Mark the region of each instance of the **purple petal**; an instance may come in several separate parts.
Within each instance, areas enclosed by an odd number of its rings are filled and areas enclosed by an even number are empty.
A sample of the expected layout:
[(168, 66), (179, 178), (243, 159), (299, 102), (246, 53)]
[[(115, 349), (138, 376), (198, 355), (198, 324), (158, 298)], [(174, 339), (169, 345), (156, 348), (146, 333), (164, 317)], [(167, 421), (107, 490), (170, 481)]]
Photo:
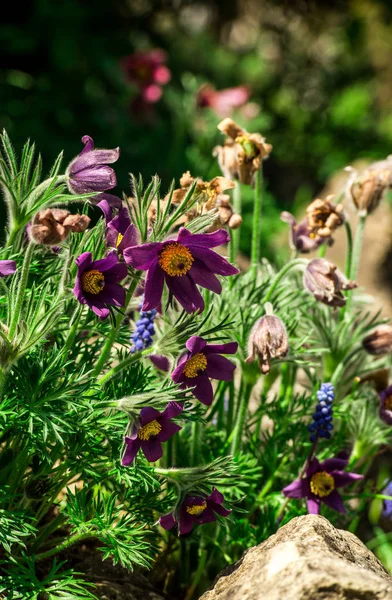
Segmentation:
[(173, 513), (168, 513), (168, 514), (161, 516), (159, 520), (160, 525), (166, 530), (169, 530), (176, 526), (177, 522), (173, 515)]
[(318, 515), (320, 512), (320, 499), (315, 497), (309, 497), (307, 500), (308, 513), (310, 514), (314, 514)]
[(195, 521), (198, 524), (203, 524), (216, 521), (216, 517), (214, 513), (212, 508), (206, 508), (200, 516), (196, 516)]
[(102, 211), (104, 213), (104, 217), (107, 225), (112, 219), (112, 214), (113, 212), (111, 207), (106, 199), (102, 199), (97, 205)]
[(143, 307), (143, 311), (148, 311), (158, 307), (162, 297), (164, 282), (164, 273), (160, 266), (158, 258), (156, 258), (151, 263), (148, 271), (145, 285)]
[(233, 378), (233, 374), (236, 367), (233, 363), (226, 358), (217, 354), (208, 355), (208, 359), (206, 373), (211, 378), (222, 381), (231, 381)]
[(222, 493), (218, 491), (214, 486), (213, 489), (213, 490), (209, 497), (208, 495), (207, 501), (210, 501), (216, 504), (222, 504), (224, 500), (224, 497)]
[(330, 473), (333, 477), (335, 482), (335, 487), (343, 487), (348, 485), (356, 481), (363, 479), (364, 477), (363, 475), (354, 473), (349, 473), (334, 471)]
[(170, 419), (175, 417), (182, 413), (183, 409), (183, 405), (173, 401), (168, 403), (168, 405), (163, 412), (162, 415), (165, 419)]
[(189, 514), (184, 510), (185, 511), (181, 511), (180, 519), (179, 524), (179, 535), (185, 535), (191, 532), (193, 528), (195, 520), (193, 516)]
[(206, 248), (201, 248), (192, 245), (191, 252), (194, 257), (200, 259), (209, 270), (216, 274), (227, 276), (238, 274), (239, 270), (233, 266), (224, 258), (215, 252)]
[(187, 350), (193, 354), (197, 354), (198, 353), (206, 347), (206, 343), (204, 339), (202, 337), (198, 336), (193, 336), (186, 341), (186, 346)]
[(0, 260), (0, 277), (5, 277), (14, 273), (15, 273), (16, 269), (16, 262), (12, 260)]
[(131, 221), (128, 210), (127, 208), (121, 208), (116, 216), (111, 221), (108, 225), (123, 235), (131, 223)]
[(138, 246), (130, 247), (124, 250), (124, 257), (126, 262), (136, 269), (141, 270), (148, 270), (150, 267), (152, 261), (157, 258), (157, 256), (162, 247), (162, 243), (155, 242), (149, 243)]
[(198, 375), (200, 376), (191, 379), (187, 379), (187, 385), (190, 387), (194, 385), (196, 387), (192, 390), (192, 394), (201, 402), (206, 406), (210, 406), (212, 402), (213, 398), (213, 389), (211, 383), (209, 379), (206, 375)]
[(75, 262), (78, 267), (79, 274), (82, 274), (91, 263), (92, 261), (92, 256), (90, 252), (85, 252), (80, 255), (80, 256), (76, 258)]
[(169, 372), (170, 368), (170, 363), (169, 359), (165, 356), (161, 355), (151, 355), (148, 357), (153, 364), (157, 369), (165, 372)]
[(134, 440), (129, 439), (131, 438), (126, 438), (126, 447), (121, 463), (124, 466), (128, 466), (132, 463), (135, 458), (137, 453), (141, 446), (141, 442), (138, 438)]
[(102, 320), (106, 319), (110, 313), (109, 309), (106, 307), (104, 302), (100, 298), (93, 296), (89, 295), (85, 297), (87, 305), (91, 308), (96, 315)]
[(121, 252), (124, 252), (125, 249), (137, 245), (139, 240), (138, 235), (138, 231), (134, 224), (130, 224), (126, 230), (120, 243), (117, 249)]
[(337, 491), (338, 490), (333, 490), (329, 495), (322, 498), (322, 501), (330, 508), (336, 511), (341, 513), (345, 513), (347, 512), (340, 495)]
[(72, 174), (76, 174), (85, 169), (89, 169), (97, 165), (102, 165), (111, 164), (117, 161), (120, 154), (120, 150), (118, 147), (114, 149), (93, 149), (93, 140), (88, 136), (84, 136), (82, 140), (87, 140), (85, 147), (81, 152), (78, 157), (72, 161), (72, 166), (71, 170)]
[(124, 288), (120, 285), (116, 283), (105, 283), (104, 289), (100, 292), (99, 297), (105, 304), (113, 305), (119, 307), (125, 306), (126, 294)]
[(105, 166), (96, 166), (88, 169), (79, 171), (78, 173), (74, 173), (70, 176), (69, 183), (72, 190), (76, 193), (83, 193), (105, 191), (103, 190), (111, 189), (116, 186), (117, 182), (115, 172), (111, 167)]
[(162, 457), (163, 453), (162, 445), (159, 439), (150, 438), (150, 439), (142, 443), (142, 450), (148, 462), (154, 462), (158, 460)]
[(110, 284), (117, 283), (123, 280), (127, 275), (127, 266), (123, 263), (119, 263), (110, 268), (110, 271), (105, 272), (105, 284)]
[(193, 281), (197, 284), (206, 289), (210, 290), (215, 293), (220, 294), (222, 290), (222, 287), (220, 282), (217, 278), (199, 259), (195, 259), (189, 272), (189, 276), (192, 277)]
[(191, 313), (196, 312), (197, 310), (204, 311), (204, 301), (201, 295), (192, 279), (186, 275), (179, 277), (171, 277), (166, 274), (165, 278), (169, 289), (173, 295), (179, 302), (186, 312)]
[(318, 471), (324, 470), (326, 469), (321, 468), (321, 466), (317, 458), (313, 457), (310, 461), (307, 468), (306, 473), (308, 479)]
[(81, 279), (79, 275), (76, 278), (75, 285), (73, 290), (74, 294), (78, 301), (82, 304), (86, 304), (87, 302), (82, 286)]
[(178, 238), (179, 242), (181, 238), (181, 243), (186, 246), (190, 248), (195, 246), (203, 248), (211, 248), (219, 246), (227, 243), (230, 241), (230, 237), (227, 231), (223, 229), (221, 229), (212, 233), (202, 234), (192, 234), (185, 237), (185, 235), (181, 234), (181, 229)]
[(161, 442), (165, 442), (175, 435), (176, 433), (182, 429), (182, 427), (174, 423), (169, 420), (161, 421), (161, 423), (162, 428), (157, 436), (157, 440)]
[(91, 151), (94, 150), (94, 143), (93, 139), (89, 136), (88, 135), (84, 135), (81, 139), (82, 143), (86, 145), (85, 146), (80, 153), (79, 156)]
[(143, 426), (160, 417), (161, 417), (161, 413), (156, 409), (152, 407), (146, 407), (141, 409), (140, 415), (141, 425)]
[(118, 262), (118, 257), (116, 251), (112, 249), (104, 259), (97, 260), (92, 262), (89, 270), (95, 269), (103, 273), (108, 270), (113, 268)]
[(176, 367), (173, 371), (171, 375), (172, 380), (176, 383), (178, 383), (183, 380), (184, 380), (183, 372), (186, 362), (189, 357), (188, 353), (186, 353), (180, 358)]
[(235, 354), (238, 349), (238, 342), (228, 342), (230, 343), (218, 344), (208, 344), (205, 349), (204, 352), (206, 355), (218, 353), (216, 354)]
[(320, 464), (320, 470), (329, 472), (335, 470), (340, 471), (344, 470), (348, 463), (348, 460), (337, 458), (331, 458), (333, 459), (328, 459), (324, 461)]
[(214, 512), (224, 517), (227, 517), (232, 511), (220, 505), (214, 505), (213, 508)]
[(297, 479), (287, 486), (282, 490), (283, 495), (290, 498), (301, 498), (306, 497), (308, 491), (308, 487), (306, 479)]
[(112, 207), (120, 209), (122, 205), (122, 203), (121, 199), (114, 195), (109, 193), (103, 192), (105, 193), (102, 193), (90, 200), (90, 202), (93, 202), (99, 200), (106, 200), (108, 203), (110, 207)]

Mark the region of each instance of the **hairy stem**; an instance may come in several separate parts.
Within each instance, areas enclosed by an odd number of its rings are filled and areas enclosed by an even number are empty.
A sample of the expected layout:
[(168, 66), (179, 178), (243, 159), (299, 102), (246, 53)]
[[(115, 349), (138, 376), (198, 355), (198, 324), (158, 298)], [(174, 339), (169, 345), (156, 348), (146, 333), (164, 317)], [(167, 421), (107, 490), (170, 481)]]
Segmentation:
[(10, 341), (12, 341), (14, 337), (16, 330), (17, 325), (19, 320), (23, 302), (26, 287), (29, 273), (30, 265), (34, 247), (34, 243), (30, 242), (27, 248), (23, 264), (20, 278), (17, 292), (15, 304), (13, 308), (13, 313), (11, 319), (8, 336)]
[(240, 400), (240, 404), (238, 413), (237, 420), (234, 431), (231, 449), (231, 454), (234, 456), (238, 454), (240, 450), (247, 411), (250, 398), (251, 392), (253, 388), (253, 383), (246, 382), (244, 388), (242, 396)]
[(302, 265), (305, 266), (310, 262), (306, 259), (298, 258), (293, 260), (288, 263), (277, 273), (272, 282), (269, 288), (263, 301), (264, 303), (269, 302), (271, 298), (277, 287), (280, 282), (292, 268)]
[(256, 276), (260, 258), (260, 246), (261, 228), (262, 206), (262, 169), (260, 168), (255, 174), (255, 184), (254, 197), (253, 218), (252, 237), (251, 252), (251, 264), (253, 275)]
[(96, 537), (91, 533), (91, 532), (89, 533), (78, 534), (71, 537), (67, 540), (53, 548), (48, 550), (45, 552), (35, 555), (35, 560), (38, 561), (46, 559), (51, 557), (63, 551), (69, 547), (82, 541)]
[[(235, 263), (238, 257), (239, 250), (240, 244), (240, 239), (241, 227), (240, 227), (231, 231), (231, 238), (229, 250), (229, 259), (231, 264)], [(242, 207), (241, 192), (240, 184), (238, 181), (233, 191), (233, 209), (234, 213), (241, 215), (242, 211)], [(231, 277), (230, 284), (233, 280)]]

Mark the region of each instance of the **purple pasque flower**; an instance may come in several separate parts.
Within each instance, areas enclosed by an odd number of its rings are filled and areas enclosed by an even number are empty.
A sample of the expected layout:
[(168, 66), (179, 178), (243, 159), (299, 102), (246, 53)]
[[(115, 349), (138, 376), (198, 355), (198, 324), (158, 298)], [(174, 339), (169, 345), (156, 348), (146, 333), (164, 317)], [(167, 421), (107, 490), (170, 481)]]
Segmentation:
[(71, 192), (75, 194), (82, 194), (92, 192), (104, 192), (115, 187), (117, 183), (115, 172), (112, 168), (107, 166), (117, 161), (119, 157), (120, 152), (119, 148), (111, 149), (94, 149), (94, 141), (90, 136), (86, 135), (81, 139), (85, 146), (78, 156), (72, 160), (67, 169), (66, 174), (68, 177), (68, 187)]
[(204, 309), (204, 301), (197, 287), (199, 285), (220, 295), (222, 287), (216, 275), (230, 276), (240, 272), (224, 258), (210, 249), (219, 246), (228, 242), (230, 238), (228, 233), (222, 229), (206, 234), (193, 234), (185, 228), (181, 228), (176, 240), (168, 240), (164, 242), (153, 242), (124, 249), (124, 257), (126, 262), (136, 269), (148, 271), (145, 285), (143, 310), (147, 311), (158, 307), (161, 299), (165, 281), (171, 293), (189, 314)]
[(160, 517), (159, 522), (162, 527), (166, 530), (171, 529), (177, 525), (179, 535), (185, 535), (191, 532), (195, 524), (201, 524), (216, 521), (216, 514), (226, 518), (232, 511), (227, 509), (222, 506), (225, 497), (214, 487), (212, 492), (208, 497), (198, 496), (186, 496), (178, 509)]
[(308, 225), (308, 219), (306, 218), (301, 221), (297, 224), (296, 220), (292, 214), (286, 211), (283, 211), (280, 216), (281, 220), (288, 223), (291, 227), (290, 246), (293, 250), (297, 250), (301, 253), (308, 253), (313, 251), (320, 247), (325, 242), (331, 244), (331, 238), (324, 238), (316, 234), (313, 234)]
[(78, 267), (78, 272), (74, 289), (74, 293), (78, 301), (82, 304), (87, 304), (101, 319), (108, 318), (109, 312), (107, 305), (113, 305), (119, 307), (124, 306), (126, 293), (124, 289), (119, 283), (127, 276), (127, 268), (124, 263), (120, 263), (116, 251), (112, 250), (105, 259), (92, 261), (92, 256), (90, 252), (86, 252), (80, 255), (75, 261)]
[(14, 274), (16, 271), (16, 262), (12, 260), (0, 260), (0, 277), (5, 277)]
[(236, 367), (233, 363), (220, 354), (235, 354), (238, 347), (238, 342), (231, 342), (223, 344), (208, 344), (202, 337), (196, 336), (192, 336), (186, 343), (187, 351), (180, 358), (176, 367), (171, 376), (172, 380), (183, 388), (193, 387), (192, 393), (199, 400), (207, 406), (211, 405), (213, 398), (213, 391), (210, 378), (223, 381), (231, 381)]
[(149, 462), (154, 462), (161, 458), (163, 453), (162, 444), (176, 434), (182, 428), (170, 420), (178, 415), (183, 411), (183, 406), (175, 402), (170, 402), (166, 408), (162, 413), (152, 407), (146, 407), (141, 410), (139, 422), (135, 422), (132, 426), (131, 435), (125, 437), (126, 448), (122, 460), (122, 466), (129, 466), (133, 461), (140, 448)]
[(358, 480), (363, 479), (363, 475), (352, 473), (343, 472), (349, 461), (339, 458), (328, 459), (320, 463), (317, 458), (313, 457), (310, 461), (306, 471), (306, 477), (296, 480), (284, 488), (282, 491), (285, 496), (291, 498), (307, 498), (307, 505), (309, 514), (319, 514), (320, 510), (320, 506), (322, 502), (332, 509), (342, 513), (346, 512), (342, 499), (337, 488), (346, 486)]
[[(103, 211), (106, 224), (105, 237), (107, 246), (114, 248), (121, 254), (123, 253), (124, 249), (130, 246), (134, 246), (138, 244), (138, 232), (136, 227), (131, 221), (128, 208), (121, 205), (121, 201), (118, 197), (119, 206), (114, 205), (105, 198), (96, 205)], [(115, 217), (113, 215), (113, 206), (119, 209)], [(107, 196), (105, 193), (101, 196)]]
[(383, 421), (389, 425), (392, 425), (392, 385), (379, 393), (380, 402), (379, 413), (380, 417)]

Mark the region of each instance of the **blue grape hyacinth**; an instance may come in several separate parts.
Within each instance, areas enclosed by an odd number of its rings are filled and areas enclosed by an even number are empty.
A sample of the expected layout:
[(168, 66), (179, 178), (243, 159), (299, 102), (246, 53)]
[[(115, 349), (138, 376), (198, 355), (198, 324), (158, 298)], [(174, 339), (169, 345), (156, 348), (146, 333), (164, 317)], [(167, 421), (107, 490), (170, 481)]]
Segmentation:
[[(154, 321), (157, 311), (155, 308), (150, 311), (141, 311), (140, 316), (136, 324), (136, 328), (131, 337), (132, 345), (130, 351), (132, 353), (145, 349), (152, 345), (153, 341), (153, 335), (155, 334)], [(143, 306), (140, 303), (140, 308)]]
[(331, 383), (323, 383), (316, 394), (318, 401), (315, 412), (313, 415), (313, 422), (308, 426), (308, 430), (310, 433), (310, 441), (314, 442), (319, 438), (331, 439), (331, 432), (333, 428), (333, 417), (332, 404), (335, 396), (334, 387)]

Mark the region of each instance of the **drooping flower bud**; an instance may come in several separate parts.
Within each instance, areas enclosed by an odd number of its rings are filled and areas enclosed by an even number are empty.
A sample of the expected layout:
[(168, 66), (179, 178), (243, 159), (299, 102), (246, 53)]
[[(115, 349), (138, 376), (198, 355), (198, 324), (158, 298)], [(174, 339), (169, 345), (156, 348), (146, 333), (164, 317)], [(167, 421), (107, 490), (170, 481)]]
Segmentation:
[(362, 342), (364, 348), (369, 354), (377, 356), (392, 353), (392, 326), (385, 324), (379, 326), (371, 333), (364, 338)]
[[(250, 333), (248, 344), (248, 353), (249, 355), (245, 362), (250, 363), (257, 357), (259, 363), (260, 369), (263, 374), (269, 374), (271, 359), (283, 357), (287, 355), (289, 347), (288, 340), (288, 336), (284, 324), (280, 318), (271, 314), (266, 314), (255, 323)], [(266, 312), (270, 312), (268, 308)]]
[(352, 174), (347, 183), (346, 193), (352, 200), (359, 212), (363, 214), (370, 214), (377, 208), (386, 190), (392, 188), (392, 157), (389, 157), (385, 160), (374, 163), (360, 174), (356, 170), (349, 167), (345, 170), (351, 171)]
[(71, 231), (80, 233), (85, 231), (89, 224), (91, 219), (87, 215), (73, 214), (63, 209), (49, 208), (37, 213), (34, 218), (29, 233), (30, 237), (37, 243), (46, 245), (53, 246), (65, 241)]
[(319, 301), (334, 307), (341, 307), (345, 305), (346, 299), (341, 292), (344, 290), (350, 290), (357, 287), (357, 283), (353, 281), (348, 280), (335, 265), (322, 258), (318, 258), (310, 261), (304, 273), (304, 285), (314, 296)]

